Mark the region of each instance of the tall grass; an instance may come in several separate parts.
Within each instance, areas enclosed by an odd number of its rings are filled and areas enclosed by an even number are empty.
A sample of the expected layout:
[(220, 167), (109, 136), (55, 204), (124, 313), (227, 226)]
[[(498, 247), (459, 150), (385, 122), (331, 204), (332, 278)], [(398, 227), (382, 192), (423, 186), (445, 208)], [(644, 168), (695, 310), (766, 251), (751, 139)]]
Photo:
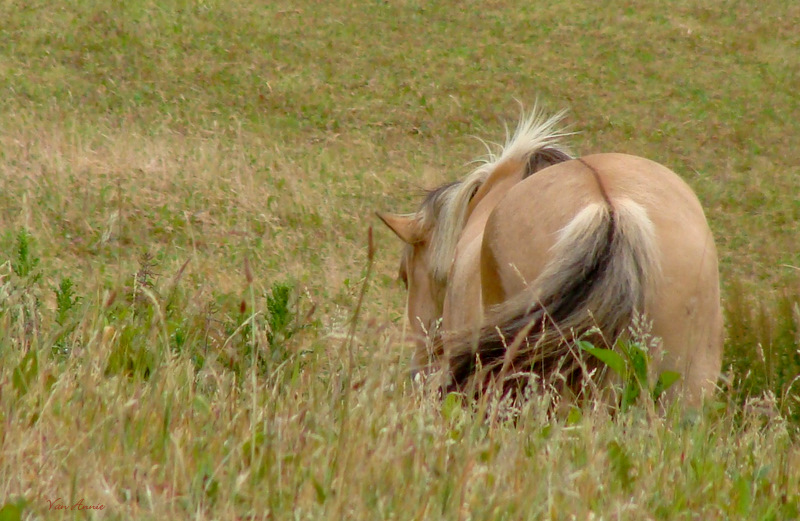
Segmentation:
[[(797, 442), (800, 374), (796, 222), (800, 221), (798, 69), (798, 7), (788, 2), (674, 2), (668, 6), (635, 1), (605, 7), (578, 1), (563, 4), (352, 2), (135, 1), (105, 4), (82, 0), (51, 3), (0, 2), (0, 382), (0, 519), (185, 519), (791, 519), (799, 517), (800, 447)], [(570, 108), (576, 152), (621, 151), (649, 157), (672, 167), (697, 190), (718, 241), (726, 315), (726, 377), (704, 411), (657, 414), (645, 395), (619, 415), (589, 406), (552, 418), (550, 396), (534, 397), (514, 413), (487, 421), (483, 406), (412, 385), (407, 376), (409, 349), (403, 339), (403, 291), (395, 280), (399, 244), (379, 227), (369, 248), (366, 237), (374, 210), (411, 211), (421, 190), (462, 175), (482, 149), (469, 135), (500, 141), (502, 126), (536, 98), (552, 109)]]
[(727, 334), (726, 351), (735, 391), (741, 397), (761, 396), (767, 393), (775, 397), (781, 408), (782, 413), (796, 422), (800, 421), (800, 324), (800, 291), (796, 284), (781, 291), (774, 302), (755, 302), (745, 296), (741, 287), (734, 287), (729, 293), (726, 311)]

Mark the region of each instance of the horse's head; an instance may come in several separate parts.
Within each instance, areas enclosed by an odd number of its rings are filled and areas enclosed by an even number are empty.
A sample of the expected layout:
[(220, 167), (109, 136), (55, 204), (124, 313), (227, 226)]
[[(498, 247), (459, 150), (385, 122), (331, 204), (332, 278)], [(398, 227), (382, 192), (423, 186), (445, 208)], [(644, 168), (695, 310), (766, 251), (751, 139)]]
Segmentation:
[(476, 175), (475, 178), (443, 185), (429, 192), (416, 213), (404, 215), (378, 214), (381, 219), (406, 245), (401, 259), (399, 276), (408, 289), (407, 313), (409, 324), (416, 347), (412, 360), (412, 373), (428, 367), (431, 361), (430, 345), (437, 331), (442, 314), (449, 273), (458, 239), (466, 216), (468, 202), (482, 182), (482, 177)]
[(436, 276), (433, 260), (433, 228), (420, 214), (404, 215), (383, 214), (379, 213), (381, 220), (406, 244), (400, 261), (399, 276), (408, 290), (407, 307), (407, 315), (415, 350), (411, 363), (413, 374), (429, 364), (429, 348), (441, 317), (446, 286), (446, 280)]

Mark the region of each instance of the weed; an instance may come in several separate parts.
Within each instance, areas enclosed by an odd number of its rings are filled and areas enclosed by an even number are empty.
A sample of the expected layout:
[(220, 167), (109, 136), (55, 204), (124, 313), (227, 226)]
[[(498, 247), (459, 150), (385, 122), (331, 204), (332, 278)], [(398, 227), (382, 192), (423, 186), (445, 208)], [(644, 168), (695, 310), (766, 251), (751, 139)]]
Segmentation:
[(271, 349), (276, 349), (280, 341), (287, 340), (296, 332), (290, 327), (295, 318), (295, 314), (290, 308), (290, 297), (293, 287), (290, 283), (277, 282), (272, 286), (271, 290), (266, 296), (267, 320), (268, 328), (267, 337)]
[(80, 300), (80, 297), (76, 296), (74, 289), (74, 285), (72, 281), (69, 277), (64, 277), (60, 282), (58, 287), (54, 289), (56, 301), (56, 315), (55, 320), (57, 324), (64, 326), (70, 313)]
[(614, 349), (600, 348), (595, 347), (587, 341), (580, 340), (576, 343), (580, 349), (595, 357), (601, 361), (619, 377), (622, 386), (620, 394), (620, 408), (624, 413), (643, 396), (652, 402), (658, 402), (664, 393), (676, 382), (680, 379), (681, 375), (673, 371), (663, 371), (657, 377), (656, 381), (652, 383), (650, 378), (652, 359), (650, 352), (653, 345), (647, 342), (647, 338), (640, 335), (634, 335), (632, 340), (622, 338), (617, 341)]
[(42, 275), (35, 272), (40, 260), (32, 251), (33, 243), (33, 236), (27, 230), (23, 229), (16, 235), (16, 259), (12, 264), (12, 268), (15, 274), (22, 278), (32, 277), (32, 282), (36, 282)]

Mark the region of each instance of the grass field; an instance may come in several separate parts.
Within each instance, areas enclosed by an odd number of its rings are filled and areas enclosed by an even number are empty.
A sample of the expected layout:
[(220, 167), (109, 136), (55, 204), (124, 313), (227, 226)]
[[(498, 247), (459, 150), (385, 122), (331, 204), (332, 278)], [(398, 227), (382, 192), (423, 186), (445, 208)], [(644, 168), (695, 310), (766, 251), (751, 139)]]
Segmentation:
[[(785, 1), (619, 2), (603, 6), (588, 2), (399, 2), (91, 1), (23, 2), (0, 2), (0, 519), (704, 519), (797, 519), (800, 513), (800, 198), (800, 4)], [(529, 401), (515, 421), (488, 422), (453, 396), (443, 402), (409, 384), (407, 373), (410, 349), (402, 340), (404, 292), (395, 278), (401, 245), (374, 217), (375, 210), (412, 211), (423, 189), (463, 176), (484, 149), (473, 135), (495, 142), (535, 100), (553, 112), (568, 108), (575, 152), (621, 151), (648, 157), (673, 168), (697, 191), (717, 240), (726, 313), (725, 374), (717, 396), (700, 415), (654, 414), (649, 403), (613, 417), (589, 407), (549, 419), (546, 397)], [(367, 229), (374, 225), (375, 261), (367, 278)]]

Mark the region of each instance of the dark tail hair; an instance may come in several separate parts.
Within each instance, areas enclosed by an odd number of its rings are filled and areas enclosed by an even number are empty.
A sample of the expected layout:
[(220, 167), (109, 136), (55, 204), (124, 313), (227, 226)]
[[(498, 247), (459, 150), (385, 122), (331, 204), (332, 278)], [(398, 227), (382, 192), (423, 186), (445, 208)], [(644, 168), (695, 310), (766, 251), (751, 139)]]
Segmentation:
[(587, 340), (597, 347), (613, 345), (618, 337), (626, 331), (636, 313), (644, 310), (646, 299), (658, 268), (653, 225), (642, 206), (630, 200), (620, 200), (612, 208), (607, 204), (593, 204), (583, 208), (562, 231), (551, 252), (553, 256), (540, 275), (525, 291), (490, 310), (480, 331), (465, 331), (447, 335), (440, 342), (439, 351), (450, 374), (446, 391), (483, 392), (491, 385), (501, 385), (503, 390), (518, 389), (530, 380), (530, 373), (537, 374), (545, 385), (553, 385), (563, 392), (567, 388), (579, 394), (588, 375), (599, 363), (592, 357), (583, 357), (573, 341), (578, 339)]

